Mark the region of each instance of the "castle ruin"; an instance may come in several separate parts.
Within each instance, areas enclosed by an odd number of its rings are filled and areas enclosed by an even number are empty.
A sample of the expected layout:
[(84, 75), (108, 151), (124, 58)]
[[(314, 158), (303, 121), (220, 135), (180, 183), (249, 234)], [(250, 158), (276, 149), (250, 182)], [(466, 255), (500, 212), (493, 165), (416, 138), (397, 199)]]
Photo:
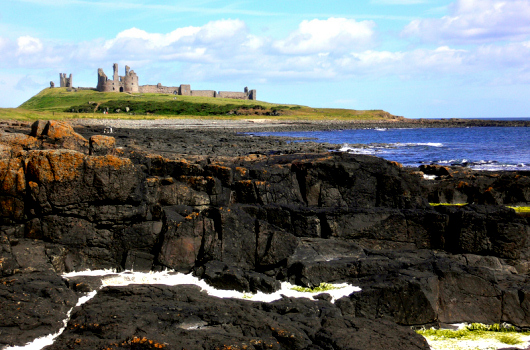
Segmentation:
[(106, 76), (102, 68), (98, 68), (98, 79), (97, 90), (101, 92), (125, 92), (136, 93), (140, 92), (138, 84), (138, 77), (134, 71), (130, 70), (129, 66), (125, 67), (125, 76), (119, 76), (118, 69), (118, 65), (116, 62), (113, 66), (113, 76), (111, 80)]
[(163, 86), (159, 83), (156, 85), (146, 85), (140, 86), (138, 83), (138, 77), (134, 71), (128, 66), (125, 67), (125, 76), (119, 76), (118, 71), (118, 63), (113, 63), (113, 75), (111, 80), (106, 76), (102, 68), (98, 68), (98, 79), (97, 90), (101, 92), (118, 92), (141, 93), (155, 93), (170, 94), (186, 96), (192, 96), (213, 97), (252, 100), (256, 100), (256, 90), (249, 90), (246, 86), (243, 92), (235, 92), (207, 90), (191, 90), (190, 84), (182, 84), (177, 87), (171, 87)]
[(72, 87), (72, 73), (67, 79), (66, 74), (66, 73), (60, 73), (60, 87)]

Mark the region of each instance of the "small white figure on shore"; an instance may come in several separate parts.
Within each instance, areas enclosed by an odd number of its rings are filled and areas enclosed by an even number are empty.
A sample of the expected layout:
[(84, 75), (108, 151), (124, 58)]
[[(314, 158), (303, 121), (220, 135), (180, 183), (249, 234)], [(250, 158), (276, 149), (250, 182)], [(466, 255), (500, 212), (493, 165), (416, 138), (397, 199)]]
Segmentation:
[(113, 128), (110, 126), (106, 126), (103, 131), (104, 134), (108, 134), (113, 133)]

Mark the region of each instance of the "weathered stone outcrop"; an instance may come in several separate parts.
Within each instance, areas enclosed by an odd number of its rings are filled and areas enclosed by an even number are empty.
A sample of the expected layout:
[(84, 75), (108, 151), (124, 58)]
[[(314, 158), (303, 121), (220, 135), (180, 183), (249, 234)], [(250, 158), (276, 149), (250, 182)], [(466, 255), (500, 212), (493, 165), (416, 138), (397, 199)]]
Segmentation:
[(427, 196), (430, 202), (437, 203), (469, 203), (499, 205), (524, 205), (530, 203), (530, 172), (526, 171), (510, 171), (497, 173), (485, 171), (474, 171), (460, 167), (454, 167), (426, 166), (420, 169), (426, 174), (437, 175), (437, 181), (424, 181)]
[(74, 314), (65, 332), (50, 349), (96, 349), (103, 348), (128, 349), (242, 349), (330, 349), (351, 349), (354, 343), (356, 349), (381, 349), (396, 348), (409, 350), (430, 349), (425, 340), (409, 329), (401, 328), (389, 322), (377, 322), (367, 319), (343, 316), (339, 308), (329, 302), (285, 298), (272, 303), (266, 303), (209, 297), (194, 286), (131, 286), (107, 288), (103, 290), (81, 310)]
[[(119, 346), (130, 347), (135, 336), (173, 345), (195, 343), (199, 337), (212, 346), (245, 344), (262, 349), (250, 340), (274, 341), (274, 348), (336, 348), (347, 348), (346, 334), (353, 332), (362, 350), (387, 342), (376, 335), (380, 326), (407, 349), (425, 348), (395, 325), (418, 325), (463, 322), (509, 322), (521, 327), (530, 327), (529, 266), (529, 219), (485, 200), (463, 207), (431, 207), (427, 201), (446, 199), (453, 183), (452, 199), (464, 195), (454, 181), (464, 175), (471, 189), (489, 185), (505, 203), (525, 203), (528, 179), (525, 173), (486, 177), (479, 173), (455, 173), (455, 169), (422, 169), (426, 172), (436, 172), (440, 179), (429, 182), (401, 165), (373, 157), (338, 153), (273, 155), (252, 154), (239, 157), (192, 156), (167, 158), (132, 148), (117, 148), (113, 137), (92, 135), (89, 142), (63, 122), (35, 122), (31, 136), (0, 133), (0, 203), (0, 304), (9, 314), (0, 325), (0, 344), (17, 344), (59, 329), (60, 323), (80, 293), (95, 287), (92, 281), (62, 282), (58, 275), (64, 272), (104, 268), (148, 271), (167, 268), (196, 274), (214, 286), (250, 292), (278, 290), (279, 280), (312, 287), (324, 282), (350, 282), (364, 289), (332, 304), (285, 300), (270, 306), (209, 298), (187, 288), (144, 287), (108, 288), (80, 310), (75, 311), (62, 341), (52, 348), (85, 348)], [(250, 319), (214, 321), (213, 311), (193, 320), (206, 332), (179, 331), (179, 340), (163, 330), (188, 321), (182, 310), (168, 318), (165, 303), (181, 294), (190, 299), (177, 308), (193, 309), (198, 302), (213, 306), (208, 310), (241, 309), (241, 313), (268, 321), (258, 324)], [(295, 336), (291, 343), (274, 332), (279, 326), (273, 322), (279, 322)], [(135, 327), (125, 321), (140, 316), (142, 327)], [(310, 322), (293, 321), (303, 314)], [(29, 296), (34, 294), (42, 297), (35, 302)], [(249, 330), (236, 334), (234, 328)], [(31, 315), (32, 304), (39, 312)], [(374, 321), (384, 318), (394, 323)], [(514, 195), (520, 188), (524, 195)]]

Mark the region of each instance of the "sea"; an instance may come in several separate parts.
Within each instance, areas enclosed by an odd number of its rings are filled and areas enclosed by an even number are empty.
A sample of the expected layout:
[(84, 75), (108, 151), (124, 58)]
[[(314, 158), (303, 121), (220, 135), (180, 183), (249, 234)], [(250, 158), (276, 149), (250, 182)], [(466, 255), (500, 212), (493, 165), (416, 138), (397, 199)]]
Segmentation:
[(384, 128), (323, 131), (271, 132), (252, 133), (256, 135), (285, 136), (299, 139), (292, 142), (316, 141), (343, 145), (337, 150), (350, 153), (372, 155), (401, 163), (405, 166), (415, 167), (425, 164), (430, 164), (462, 166), (477, 170), (488, 170), (492, 171), (507, 170), (530, 170), (530, 127), (469, 127), (453, 128)]

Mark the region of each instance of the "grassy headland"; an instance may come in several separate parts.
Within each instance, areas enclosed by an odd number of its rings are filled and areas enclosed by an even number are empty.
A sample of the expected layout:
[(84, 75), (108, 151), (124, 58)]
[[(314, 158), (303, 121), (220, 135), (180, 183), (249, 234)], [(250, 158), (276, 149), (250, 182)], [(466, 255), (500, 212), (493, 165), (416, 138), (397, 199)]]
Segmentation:
[[(169, 94), (139, 94), (117, 93), (103, 93), (92, 90), (67, 91), (67, 88), (46, 88), (17, 108), (0, 109), (0, 119), (32, 120), (41, 119), (98, 118), (111, 119), (116, 118), (125, 119), (192, 118), (223, 119), (292, 119), (325, 120), (360, 121), (391, 120), (397, 118), (389, 113), (381, 110), (361, 110), (318, 108), (294, 105), (281, 105), (261, 101), (185, 96), (176, 96)], [(108, 110), (108, 115), (102, 112)]]

